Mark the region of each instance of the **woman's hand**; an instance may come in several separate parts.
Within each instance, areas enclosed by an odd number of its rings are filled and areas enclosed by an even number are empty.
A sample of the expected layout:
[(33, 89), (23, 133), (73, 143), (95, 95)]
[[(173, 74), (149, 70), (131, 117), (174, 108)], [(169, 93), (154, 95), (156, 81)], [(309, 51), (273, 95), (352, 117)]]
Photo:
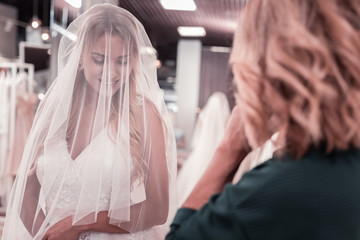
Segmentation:
[(58, 222), (51, 227), (46, 233), (43, 237), (42, 240), (78, 240), (81, 233), (81, 230), (75, 226), (72, 225), (72, 216), (69, 216)]
[[(225, 149), (229, 152), (233, 153), (234, 154), (241, 154), (244, 150), (249, 151), (249, 147), (245, 134), (243, 124), (242, 116), (242, 112), (240, 106), (236, 105), (233, 109), (227, 124), (226, 130), (219, 146), (220, 148)], [(238, 164), (239, 162), (235, 163)]]
[(230, 181), (244, 158), (250, 151), (250, 148), (246, 139), (243, 125), (241, 108), (239, 106), (235, 106), (232, 111), (230, 117), (228, 121), (224, 135), (212, 158), (208, 171), (209, 175), (217, 174), (223, 177), (228, 176), (227, 181)]

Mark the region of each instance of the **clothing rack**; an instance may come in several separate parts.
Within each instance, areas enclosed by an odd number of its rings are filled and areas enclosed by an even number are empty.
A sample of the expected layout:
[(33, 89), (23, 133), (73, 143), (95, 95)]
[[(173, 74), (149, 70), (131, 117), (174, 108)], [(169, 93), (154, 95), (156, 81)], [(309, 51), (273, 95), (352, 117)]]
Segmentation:
[(10, 72), (11, 77), (11, 81), (14, 83), (16, 83), (16, 78), (17, 74), (23, 72), (27, 72), (28, 76), (28, 86), (27, 84), (28, 89), (27, 90), (31, 93), (33, 92), (34, 80), (34, 65), (29, 63), (13, 62), (2, 62), (4, 63), (0, 63), (0, 69), (8, 69)]
[(21, 83), (25, 83), (25, 92), (33, 93), (34, 85), (34, 65), (32, 64), (17, 62), (4, 62), (0, 64), (0, 139), (0, 207), (3, 207), (6, 203), (9, 192), (11, 188), (12, 179), (8, 179), (5, 173), (11, 145), (14, 140), (17, 95), (18, 87)]
[(24, 79), (17, 79), (18, 74), (22, 73), (27, 72), (27, 79), (26, 77), (27, 82), (26, 86), (29, 93), (33, 93), (34, 79), (34, 66), (33, 64), (13, 62), (9, 62), (5, 63), (0, 63), (0, 67), (2, 70), (6, 69), (5, 75), (6, 75), (5, 79), (6, 83), (5, 84), (10, 86), (10, 120), (9, 129), (10, 135), (9, 142), (12, 142), (14, 136), (10, 133), (14, 133), (15, 112), (16, 108), (16, 89), (17, 85)]

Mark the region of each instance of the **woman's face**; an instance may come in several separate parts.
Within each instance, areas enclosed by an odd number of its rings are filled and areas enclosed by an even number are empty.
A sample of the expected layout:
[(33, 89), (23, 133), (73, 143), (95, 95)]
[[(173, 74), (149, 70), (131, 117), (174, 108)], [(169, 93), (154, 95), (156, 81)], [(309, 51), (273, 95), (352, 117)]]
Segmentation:
[(124, 40), (118, 36), (109, 36), (104, 34), (97, 40), (84, 60), (84, 73), (86, 80), (94, 90), (100, 93), (100, 89), (105, 89), (101, 91), (106, 91), (106, 95), (114, 95), (129, 76), (132, 70), (132, 66), (127, 46), (124, 46)]

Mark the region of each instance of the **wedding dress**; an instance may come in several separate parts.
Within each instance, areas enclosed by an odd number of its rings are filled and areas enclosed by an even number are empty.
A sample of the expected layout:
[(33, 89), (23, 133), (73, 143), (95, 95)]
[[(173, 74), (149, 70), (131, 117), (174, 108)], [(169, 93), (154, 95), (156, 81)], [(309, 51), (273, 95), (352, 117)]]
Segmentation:
[(183, 165), (179, 172), (177, 180), (178, 182), (178, 189), (179, 205), (181, 205), (186, 199), (206, 169), (211, 160), (214, 153), (224, 134), (227, 122), (230, 115), (230, 109), (226, 95), (221, 92), (214, 92), (210, 97), (198, 118), (196, 124), (192, 141), (192, 149), (187, 159), (185, 160)]
[(280, 145), (276, 145), (276, 141), (279, 133), (275, 133), (271, 138), (266, 141), (263, 145), (255, 149), (246, 155), (245, 157), (240, 164), (233, 178), (232, 183), (235, 184), (241, 179), (244, 174), (257, 166), (270, 159), (273, 157), (276, 150), (280, 149)]
[[(76, 159), (72, 159), (67, 148), (67, 143), (64, 141), (56, 143), (49, 147), (48, 154), (50, 161), (44, 161), (44, 157), (42, 154), (39, 158), (36, 173), (41, 183), (45, 179), (49, 179), (51, 176), (56, 175), (55, 184), (51, 186), (47, 186), (43, 184), (43, 190), (49, 192), (43, 203), (43, 212), (49, 212), (48, 206), (54, 205), (54, 201), (57, 201), (56, 208), (52, 210), (54, 217), (48, 222), (51, 226), (60, 220), (65, 216), (72, 215), (76, 208), (81, 189), (82, 176), (89, 166), (85, 167), (88, 164), (84, 161), (93, 161), (100, 162), (102, 169), (102, 186), (100, 195), (101, 199), (99, 206), (99, 211), (109, 209), (111, 190), (111, 170), (113, 163), (110, 161), (102, 161), (102, 159), (113, 159), (107, 155), (111, 155), (116, 145), (110, 139), (103, 130), (92, 142)], [(167, 228), (154, 227), (147, 230), (137, 232), (128, 235), (112, 234), (96, 232), (83, 232), (78, 240), (111, 240), (134, 239), (160, 239), (167, 232)], [(144, 184), (137, 185), (136, 179), (132, 184), (131, 199), (132, 205), (144, 201), (146, 198)], [(13, 232), (15, 239), (30, 239), (31, 237), (23, 226), (22, 232)], [(136, 174), (133, 165), (131, 169), (132, 174)], [(62, 189), (57, 197), (59, 187)], [(94, 168), (99, 167), (96, 163)], [(105, 157), (102, 152), (106, 153)]]
[(8, 164), (6, 173), (12, 177), (16, 176), (21, 160), (26, 140), (32, 124), (34, 117), (34, 110), (35, 106), (38, 102), (38, 98), (36, 94), (32, 93), (26, 93), (24, 92), (19, 94), (17, 98), (16, 111), (15, 124), (14, 135), (14, 139), (11, 144)]
[[(36, 172), (40, 182), (43, 182), (44, 178), (50, 178), (45, 175), (52, 175), (56, 174), (55, 185), (51, 186), (42, 185), (44, 190), (49, 192), (48, 196), (45, 200), (44, 211), (50, 211), (46, 206), (52, 206), (57, 199), (56, 207), (54, 210), (53, 218), (48, 223), (52, 225), (60, 220), (65, 216), (72, 215), (76, 209), (76, 205), (79, 204), (77, 200), (80, 196), (82, 177), (85, 171), (98, 170), (99, 165), (94, 163), (94, 166), (89, 166), (87, 161), (91, 162), (100, 162), (102, 173), (102, 185), (99, 204), (99, 210), (104, 211), (110, 208), (111, 184), (111, 169), (113, 164), (111, 160), (116, 146), (107, 136), (106, 131), (102, 131), (76, 159), (72, 159), (68, 150), (66, 141), (59, 142), (49, 147), (48, 154), (49, 161), (45, 161), (43, 156), (39, 156), (38, 164)], [(143, 231), (126, 236), (94, 232), (86, 232), (81, 235), (80, 239), (85, 240), (112, 240), (131, 239), (131, 235), (136, 239), (158, 239), (161, 235), (156, 227)], [(136, 180), (132, 183), (131, 192), (131, 203), (134, 204), (144, 201), (146, 197), (144, 185), (137, 185)], [(131, 173), (135, 176), (135, 171), (134, 166), (131, 166)], [(61, 188), (59, 196), (56, 196), (59, 188)], [(87, 169), (92, 167), (96, 169)], [(104, 159), (107, 161), (102, 161)]]

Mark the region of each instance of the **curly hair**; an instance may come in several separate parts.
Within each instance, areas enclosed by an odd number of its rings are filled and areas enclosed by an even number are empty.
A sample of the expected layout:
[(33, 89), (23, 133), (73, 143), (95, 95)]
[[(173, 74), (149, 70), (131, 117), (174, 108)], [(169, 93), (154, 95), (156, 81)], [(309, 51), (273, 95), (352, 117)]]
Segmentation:
[(311, 147), (325, 146), (327, 152), (334, 150), (343, 150), (353, 147), (360, 147), (360, 1), (356, 0), (251, 0), (240, 15), (238, 26), (235, 35), (230, 61), (234, 75), (234, 80), (238, 90), (236, 98), (243, 111), (244, 130), (250, 146), (254, 148), (260, 146), (276, 132), (280, 132), (276, 143), (283, 147), (284, 151), (298, 158), (302, 157)]

